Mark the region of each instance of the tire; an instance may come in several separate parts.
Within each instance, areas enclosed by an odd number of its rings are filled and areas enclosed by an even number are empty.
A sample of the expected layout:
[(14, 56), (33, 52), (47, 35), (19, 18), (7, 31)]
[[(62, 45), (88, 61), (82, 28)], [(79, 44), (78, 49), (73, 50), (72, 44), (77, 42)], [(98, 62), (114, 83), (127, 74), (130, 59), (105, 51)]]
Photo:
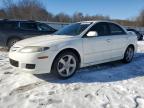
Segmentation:
[(7, 46), (9, 50), (16, 42), (20, 41), (21, 40), (17, 38), (13, 38), (9, 40), (8, 39)]
[(66, 79), (71, 77), (75, 74), (79, 67), (79, 61), (77, 55), (72, 52), (65, 52), (61, 53), (60, 55), (58, 55), (54, 61), (52, 68), (52, 74), (58, 78), (61, 79)]
[(129, 46), (126, 50), (124, 54), (124, 57), (122, 61), (125, 63), (130, 63), (132, 61), (134, 54), (134, 50), (133, 46)]

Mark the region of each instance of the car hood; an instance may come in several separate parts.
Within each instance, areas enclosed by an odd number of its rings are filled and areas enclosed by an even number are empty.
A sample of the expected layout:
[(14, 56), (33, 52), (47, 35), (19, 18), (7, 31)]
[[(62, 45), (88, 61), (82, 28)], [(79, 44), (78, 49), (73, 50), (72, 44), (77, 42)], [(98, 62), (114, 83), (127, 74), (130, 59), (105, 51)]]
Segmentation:
[(74, 38), (74, 36), (59, 35), (46, 35), (44, 36), (33, 37), (31, 38), (25, 39), (16, 43), (15, 45), (18, 46), (16, 45), (21, 46), (44, 46), (51, 45), (57, 43), (58, 45), (59, 42), (66, 41), (70, 40)]

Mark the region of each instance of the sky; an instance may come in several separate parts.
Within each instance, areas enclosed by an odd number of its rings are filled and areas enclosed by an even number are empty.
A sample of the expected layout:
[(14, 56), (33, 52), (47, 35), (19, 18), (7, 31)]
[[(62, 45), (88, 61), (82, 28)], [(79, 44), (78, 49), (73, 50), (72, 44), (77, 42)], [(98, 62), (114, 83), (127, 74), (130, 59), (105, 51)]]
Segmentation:
[[(48, 11), (54, 14), (59, 14), (57, 13), (63, 12), (69, 15), (71, 15), (76, 12), (81, 12), (85, 14), (94, 15), (98, 14), (106, 16), (109, 16), (114, 19), (129, 19), (133, 18), (139, 14), (142, 9), (144, 9), (144, 0), (40, 0), (38, 1), (42, 2)], [(1, 2), (0, 5), (1, 6), (2, 6)]]

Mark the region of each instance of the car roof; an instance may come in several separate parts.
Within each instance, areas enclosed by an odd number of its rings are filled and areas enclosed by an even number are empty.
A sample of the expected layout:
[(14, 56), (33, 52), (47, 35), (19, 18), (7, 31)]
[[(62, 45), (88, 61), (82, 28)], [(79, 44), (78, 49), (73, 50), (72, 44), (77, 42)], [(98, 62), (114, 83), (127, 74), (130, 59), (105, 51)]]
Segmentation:
[(81, 21), (78, 23), (97, 23), (101, 22), (112, 23), (118, 25), (123, 28), (124, 27), (119, 24), (113, 21), (109, 20), (92, 20), (90, 21)]
[(131, 28), (127, 28), (127, 30), (136, 30), (132, 28)]
[(139, 32), (137, 30), (132, 28), (129, 28), (126, 30), (130, 31), (134, 31)]
[(2, 21), (9, 22), (39, 22), (41, 21), (29, 20), (22, 20), (10, 19), (0, 19), (1, 23)]
[(116, 23), (110, 20), (92, 20), (90, 21), (80, 21), (80, 23), (85, 23), (85, 22), (89, 23), (93, 23), (104, 22), (114, 23)]

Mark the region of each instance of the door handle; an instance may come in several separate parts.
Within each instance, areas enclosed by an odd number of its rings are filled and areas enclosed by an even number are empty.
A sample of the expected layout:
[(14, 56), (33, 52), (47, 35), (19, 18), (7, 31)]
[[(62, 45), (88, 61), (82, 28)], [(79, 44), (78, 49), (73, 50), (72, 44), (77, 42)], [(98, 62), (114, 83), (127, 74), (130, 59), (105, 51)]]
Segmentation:
[(111, 39), (110, 39), (105, 40), (109, 43), (110, 41), (111, 43)]

